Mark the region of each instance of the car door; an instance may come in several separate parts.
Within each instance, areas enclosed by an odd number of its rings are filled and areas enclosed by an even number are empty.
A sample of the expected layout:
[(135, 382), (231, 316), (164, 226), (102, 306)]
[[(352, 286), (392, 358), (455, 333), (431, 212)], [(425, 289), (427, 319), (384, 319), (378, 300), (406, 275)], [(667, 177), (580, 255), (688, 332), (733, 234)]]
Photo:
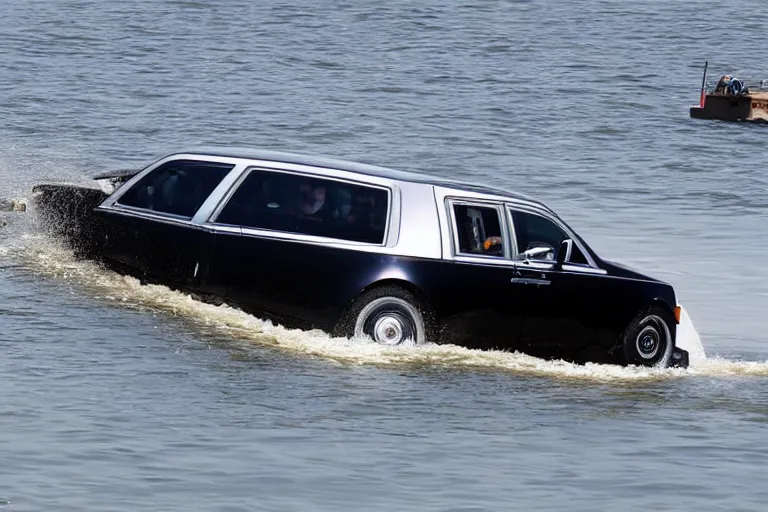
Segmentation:
[(509, 206), (508, 218), (514, 232), (514, 255), (516, 274), (511, 283), (524, 291), (526, 298), (520, 337), (520, 343), (533, 351), (555, 350), (567, 356), (569, 352), (577, 352), (592, 343), (599, 321), (600, 308), (595, 291), (599, 271), (591, 268), (582, 252), (574, 241), (569, 263), (559, 266), (555, 261), (562, 242), (570, 237), (554, 218), (546, 213), (517, 206)]
[(438, 300), (440, 314), (443, 318), (443, 338), (445, 342), (480, 349), (514, 350), (518, 348), (520, 327), (526, 299), (526, 289), (511, 285), (516, 269), (511, 259), (510, 233), (504, 220), (504, 211), (502, 205), (497, 203), (454, 198), (447, 201), (452, 237), (452, 264), (440, 269), (441, 275), (436, 277), (443, 287), (432, 293)]
[(105, 230), (102, 253), (106, 261), (116, 267), (144, 279), (184, 288), (198, 283), (201, 265), (206, 266), (214, 247), (214, 234), (202, 226), (192, 222), (193, 217), (228, 173), (234, 168), (234, 164), (199, 160), (176, 159), (163, 163), (120, 190), (96, 211)]

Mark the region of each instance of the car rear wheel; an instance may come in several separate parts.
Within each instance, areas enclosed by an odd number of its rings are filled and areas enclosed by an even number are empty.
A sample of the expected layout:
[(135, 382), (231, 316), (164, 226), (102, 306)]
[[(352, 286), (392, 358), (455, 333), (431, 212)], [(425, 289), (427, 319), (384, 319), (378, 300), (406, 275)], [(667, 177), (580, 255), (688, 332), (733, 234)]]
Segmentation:
[(345, 314), (336, 333), (347, 337), (370, 338), (376, 342), (385, 345), (393, 346), (405, 344), (422, 344), (426, 341), (427, 333), (424, 308), (410, 292), (398, 286), (387, 285), (375, 288), (363, 294), (356, 300)]
[(626, 330), (623, 341), (623, 346), (626, 363), (644, 366), (657, 366), (664, 367), (668, 365), (673, 351), (673, 339), (672, 334), (674, 326), (669, 314), (661, 308), (653, 306), (636, 317)]

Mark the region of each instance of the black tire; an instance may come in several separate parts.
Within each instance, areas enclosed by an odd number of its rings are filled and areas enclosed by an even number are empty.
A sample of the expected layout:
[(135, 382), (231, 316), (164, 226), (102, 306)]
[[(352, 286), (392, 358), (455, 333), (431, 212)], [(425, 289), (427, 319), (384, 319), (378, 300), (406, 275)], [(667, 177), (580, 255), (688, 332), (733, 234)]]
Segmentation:
[(401, 287), (394, 285), (382, 285), (366, 292), (356, 299), (343, 315), (336, 328), (334, 334), (346, 337), (368, 337), (381, 344), (393, 346), (409, 343), (417, 345), (423, 344), (427, 340), (429, 315), (426, 308), (413, 294)]
[(669, 313), (657, 306), (652, 306), (639, 314), (629, 325), (625, 332), (622, 342), (625, 359), (628, 364), (643, 366), (653, 366), (666, 367), (671, 359), (674, 346), (673, 336), (674, 324)]

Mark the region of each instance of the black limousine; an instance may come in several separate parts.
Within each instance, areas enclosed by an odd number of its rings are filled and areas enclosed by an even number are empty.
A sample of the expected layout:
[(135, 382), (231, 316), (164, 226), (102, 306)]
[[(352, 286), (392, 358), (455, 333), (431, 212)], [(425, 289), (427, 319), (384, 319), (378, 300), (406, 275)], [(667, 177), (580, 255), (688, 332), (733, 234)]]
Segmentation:
[(602, 259), (548, 207), (526, 196), (469, 183), (338, 160), (250, 149), (213, 147), (193, 149), (168, 155), (141, 170), (108, 172), (95, 177), (100, 187), (48, 184), (35, 186), (33, 197), (47, 229), (64, 239), (80, 257), (96, 260), (117, 271), (187, 292), (200, 299), (222, 301), (288, 327), (318, 328), (339, 336), (369, 338), (383, 344), (451, 343), (471, 348), (507, 350), (580, 362), (592, 361), (651, 366), (688, 366), (689, 354), (675, 343), (681, 311), (672, 286)]

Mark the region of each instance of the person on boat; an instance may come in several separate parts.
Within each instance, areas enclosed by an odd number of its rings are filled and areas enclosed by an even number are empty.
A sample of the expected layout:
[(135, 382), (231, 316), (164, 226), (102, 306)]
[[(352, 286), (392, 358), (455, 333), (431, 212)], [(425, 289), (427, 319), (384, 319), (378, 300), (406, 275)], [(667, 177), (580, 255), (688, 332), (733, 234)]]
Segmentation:
[(722, 75), (718, 82), (715, 90), (715, 94), (729, 96), (740, 96), (744, 94), (748, 94), (749, 92), (748, 88), (744, 85), (742, 81), (732, 75)]

